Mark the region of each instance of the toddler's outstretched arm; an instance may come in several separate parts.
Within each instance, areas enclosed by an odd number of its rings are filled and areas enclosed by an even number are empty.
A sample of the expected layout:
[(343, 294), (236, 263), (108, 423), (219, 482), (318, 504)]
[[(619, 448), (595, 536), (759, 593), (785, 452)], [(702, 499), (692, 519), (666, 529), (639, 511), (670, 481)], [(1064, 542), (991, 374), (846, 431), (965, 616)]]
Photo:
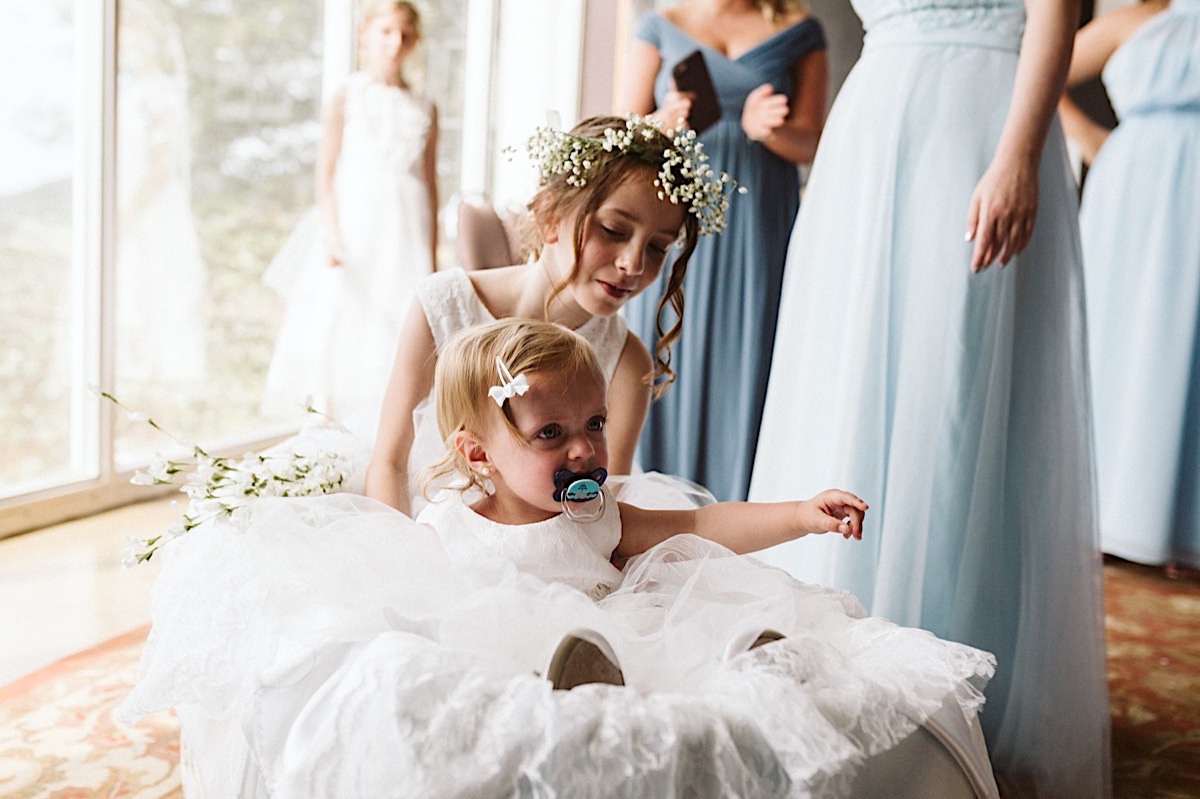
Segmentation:
[(824, 491), (808, 500), (776, 503), (725, 502), (688, 510), (648, 510), (619, 502), (623, 535), (615, 553), (621, 557), (630, 557), (641, 553), (675, 534), (691, 533), (723, 545), (738, 554), (750, 553), (813, 533), (836, 532), (847, 538), (862, 539), (862, 521), (868, 506), (863, 500), (846, 491), (833, 489)]

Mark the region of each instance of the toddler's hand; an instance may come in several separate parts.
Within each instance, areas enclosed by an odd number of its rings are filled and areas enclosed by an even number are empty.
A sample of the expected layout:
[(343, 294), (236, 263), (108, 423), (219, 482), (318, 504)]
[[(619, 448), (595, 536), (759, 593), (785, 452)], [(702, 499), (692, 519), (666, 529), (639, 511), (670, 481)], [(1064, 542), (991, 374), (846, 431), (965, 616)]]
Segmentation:
[(845, 539), (861, 540), (863, 519), (869, 506), (857, 496), (849, 492), (836, 489), (830, 489), (820, 493), (804, 503), (808, 510), (805, 520), (806, 532), (814, 533), (835, 532), (842, 534)]

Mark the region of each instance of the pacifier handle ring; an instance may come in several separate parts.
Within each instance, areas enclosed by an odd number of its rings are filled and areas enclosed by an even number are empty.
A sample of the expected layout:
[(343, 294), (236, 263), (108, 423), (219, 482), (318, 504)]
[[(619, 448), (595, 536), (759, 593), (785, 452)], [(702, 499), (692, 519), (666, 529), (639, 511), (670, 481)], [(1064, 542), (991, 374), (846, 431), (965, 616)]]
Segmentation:
[(599, 520), (604, 514), (606, 503), (605, 493), (601, 491), (594, 500), (590, 500), (585, 503), (566, 499), (565, 492), (561, 502), (563, 513), (573, 521), (581, 523), (590, 523)]

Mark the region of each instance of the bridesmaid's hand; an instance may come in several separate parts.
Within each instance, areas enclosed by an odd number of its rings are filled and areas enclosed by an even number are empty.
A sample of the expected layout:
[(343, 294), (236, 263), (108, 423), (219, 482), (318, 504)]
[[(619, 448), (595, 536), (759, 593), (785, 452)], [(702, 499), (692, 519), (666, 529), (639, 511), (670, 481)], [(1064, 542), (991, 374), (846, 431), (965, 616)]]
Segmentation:
[(764, 83), (750, 92), (744, 101), (741, 119), (741, 125), (748, 138), (754, 141), (762, 141), (768, 138), (786, 121), (789, 111), (788, 97), (780, 93), (776, 93), (771, 85)]
[(691, 93), (679, 92), (673, 87), (666, 92), (662, 105), (650, 116), (661, 122), (665, 130), (669, 131), (687, 127), (693, 97)]
[(1031, 238), (1037, 214), (1038, 200), (1037, 164), (1023, 159), (993, 162), (975, 187), (970, 203), (967, 221), (966, 241), (975, 243), (971, 264), (972, 272), (980, 272), (997, 261), (1003, 266), (1025, 249)]

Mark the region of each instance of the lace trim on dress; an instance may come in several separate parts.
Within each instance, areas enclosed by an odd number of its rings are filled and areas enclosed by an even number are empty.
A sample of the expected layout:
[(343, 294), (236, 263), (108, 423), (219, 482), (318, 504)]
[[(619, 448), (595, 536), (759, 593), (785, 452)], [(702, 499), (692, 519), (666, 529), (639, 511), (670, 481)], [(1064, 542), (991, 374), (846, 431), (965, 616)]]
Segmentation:
[[(496, 320), (480, 299), (468, 274), (462, 269), (456, 268), (433, 274), (420, 283), (417, 293), (439, 351), (449, 338), (460, 330)], [(606, 318), (592, 317), (575, 331), (592, 344), (607, 380), (611, 381), (627, 340), (628, 328), (624, 319), (618, 315)]]

